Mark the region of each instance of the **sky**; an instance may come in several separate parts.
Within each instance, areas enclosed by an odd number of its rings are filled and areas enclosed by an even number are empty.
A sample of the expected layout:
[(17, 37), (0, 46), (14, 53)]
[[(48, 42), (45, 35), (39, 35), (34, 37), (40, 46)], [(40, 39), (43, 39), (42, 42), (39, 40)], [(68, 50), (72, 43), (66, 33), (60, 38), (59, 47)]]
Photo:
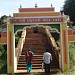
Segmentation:
[(36, 3), (38, 6), (38, 8), (43, 7), (51, 7), (51, 2), (54, 8), (55, 6), (55, 11), (58, 12), (60, 11), (61, 7), (63, 7), (64, 3), (64, 0), (0, 0), (0, 17), (4, 15), (8, 15), (7, 16), (11, 15), (12, 17), (13, 13), (18, 13), (18, 8), (20, 8), (20, 3), (23, 9), (24, 8), (34, 8)]

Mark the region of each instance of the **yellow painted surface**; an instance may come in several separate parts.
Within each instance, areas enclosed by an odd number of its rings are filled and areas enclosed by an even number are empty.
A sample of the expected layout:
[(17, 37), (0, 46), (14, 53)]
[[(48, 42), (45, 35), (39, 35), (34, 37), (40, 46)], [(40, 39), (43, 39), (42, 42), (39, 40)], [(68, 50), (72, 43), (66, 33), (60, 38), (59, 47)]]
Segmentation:
[(66, 22), (67, 18), (63, 18), (63, 21)]
[(8, 39), (7, 37), (8, 41), (8, 50), (9, 54), (8, 52), (8, 57), (9, 61), (8, 59), (9, 66), (8, 69), (9, 71), (7, 72), (12, 73), (14, 72), (14, 69), (12, 63), (13, 63), (12, 58), (13, 56), (12, 55), (13, 51), (12, 53), (12, 46), (13, 48), (12, 43), (12, 32), (13, 28), (12, 25), (9, 24), (8, 27)]
[(67, 71), (68, 69), (68, 64), (64, 64), (64, 70)]
[(12, 31), (12, 25), (8, 25), (8, 31)]
[(59, 16), (61, 14), (58, 12), (53, 12), (51, 13), (14, 13), (13, 16), (16, 17), (28, 17), (41, 16)]
[(68, 37), (68, 41), (75, 41), (75, 35), (69, 35)]
[(66, 30), (66, 26), (64, 22), (62, 25), (62, 29), (65, 30)]
[(0, 43), (2, 44), (3, 43), (7, 43), (7, 38), (0, 38)]
[(63, 55), (59, 54), (59, 66), (62, 71), (62, 56)]
[(9, 67), (8, 71), (9, 69), (9, 73), (14, 73), (13, 66), (9, 66)]
[(68, 43), (67, 38), (67, 33), (66, 29), (67, 31), (66, 27), (66, 23), (63, 23), (62, 26), (62, 36), (63, 46), (64, 58), (64, 65), (63, 63), (64, 67), (64, 71), (68, 70), (68, 52), (67, 41)]

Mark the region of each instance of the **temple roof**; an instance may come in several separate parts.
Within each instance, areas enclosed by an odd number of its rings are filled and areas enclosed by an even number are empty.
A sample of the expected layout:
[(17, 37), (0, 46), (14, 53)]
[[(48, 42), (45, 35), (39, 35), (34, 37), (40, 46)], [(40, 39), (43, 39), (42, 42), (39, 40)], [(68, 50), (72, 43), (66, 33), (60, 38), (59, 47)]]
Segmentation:
[(54, 12), (54, 8), (52, 7), (50, 8), (19, 8), (19, 12), (40, 12), (49, 11), (47, 12), (52, 11)]

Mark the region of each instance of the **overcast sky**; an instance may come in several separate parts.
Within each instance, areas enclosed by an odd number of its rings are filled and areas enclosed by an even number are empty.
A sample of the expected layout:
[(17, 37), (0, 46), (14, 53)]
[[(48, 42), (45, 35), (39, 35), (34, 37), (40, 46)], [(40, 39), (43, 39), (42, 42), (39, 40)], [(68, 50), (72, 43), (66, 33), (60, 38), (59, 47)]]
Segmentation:
[(64, 2), (64, 0), (0, 0), (0, 16), (5, 15), (9, 16), (7, 15), (13, 15), (13, 13), (18, 13), (18, 9), (20, 6), (21, 3), (23, 9), (24, 8), (34, 8), (36, 3), (37, 3), (38, 7), (50, 7), (52, 2), (53, 6), (54, 8), (55, 6), (55, 11), (58, 12), (59, 12), (61, 7), (63, 6)]

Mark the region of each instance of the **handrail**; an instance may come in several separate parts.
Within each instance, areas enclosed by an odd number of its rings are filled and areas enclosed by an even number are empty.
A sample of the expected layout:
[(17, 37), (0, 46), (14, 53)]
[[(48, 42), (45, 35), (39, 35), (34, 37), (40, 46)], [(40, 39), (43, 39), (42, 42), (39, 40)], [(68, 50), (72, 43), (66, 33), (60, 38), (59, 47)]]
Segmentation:
[(59, 47), (57, 47), (57, 45), (55, 41), (50, 32), (50, 29), (48, 28), (44, 29), (46, 30), (46, 32), (48, 39), (52, 46), (52, 50), (53, 50), (57, 58), (59, 58)]
[(19, 55), (20, 57), (23, 47), (23, 43), (24, 45), (26, 35), (26, 31), (25, 29), (22, 33), (21, 38), (20, 38), (17, 46), (15, 50), (15, 54), (17, 58), (17, 62), (19, 59)]

